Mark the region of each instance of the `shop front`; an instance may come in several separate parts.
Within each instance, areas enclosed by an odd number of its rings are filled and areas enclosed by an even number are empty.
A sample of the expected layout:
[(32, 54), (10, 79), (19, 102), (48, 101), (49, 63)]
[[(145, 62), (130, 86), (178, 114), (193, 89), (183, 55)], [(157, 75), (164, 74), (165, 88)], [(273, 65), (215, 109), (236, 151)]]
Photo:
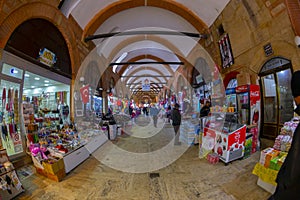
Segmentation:
[(0, 84), (2, 97), (1, 95), (1, 110), (2, 122), (1, 120), (2, 132), (1, 137), (2, 145), (7, 151), (8, 156), (12, 159), (25, 155), (27, 147), (30, 143), (37, 142), (38, 136), (32, 133), (31, 129), (36, 129), (37, 133), (40, 129), (48, 128), (52, 130), (56, 130), (62, 128), (65, 123), (70, 123), (70, 79), (50, 71), (43, 69), (36, 65), (5, 51), (2, 56), (1, 65)]

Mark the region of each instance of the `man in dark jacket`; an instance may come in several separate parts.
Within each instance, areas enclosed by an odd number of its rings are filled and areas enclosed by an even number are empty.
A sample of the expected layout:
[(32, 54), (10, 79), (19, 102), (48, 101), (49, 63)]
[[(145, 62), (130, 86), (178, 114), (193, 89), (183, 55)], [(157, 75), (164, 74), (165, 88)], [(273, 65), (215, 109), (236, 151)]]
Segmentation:
[[(268, 200), (300, 200), (300, 123), (294, 132), (292, 144), (285, 161), (279, 171), (276, 179), (277, 185), (275, 193)], [(291, 84), (292, 93), (297, 107), (294, 111), (300, 116), (300, 71), (298, 71), (293, 74)]]
[(176, 103), (171, 113), (172, 124), (174, 129), (175, 134), (175, 138), (174, 143), (176, 145), (180, 145), (181, 143), (179, 141), (180, 132), (179, 129), (180, 131), (181, 118), (181, 114), (179, 110), (180, 105)]
[(201, 108), (200, 113), (200, 117), (204, 117), (209, 115), (210, 111), (211, 104), (210, 101), (206, 101), (205, 105)]

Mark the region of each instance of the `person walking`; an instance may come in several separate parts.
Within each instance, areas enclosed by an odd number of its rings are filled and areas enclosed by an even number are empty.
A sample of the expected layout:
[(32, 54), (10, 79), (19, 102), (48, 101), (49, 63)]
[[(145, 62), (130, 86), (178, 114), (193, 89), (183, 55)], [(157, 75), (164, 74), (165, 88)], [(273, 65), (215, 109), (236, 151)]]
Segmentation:
[(166, 118), (168, 123), (170, 123), (171, 115), (172, 109), (170, 105), (167, 107), (166, 114)]
[(211, 104), (210, 101), (207, 100), (204, 106), (201, 108), (200, 113), (200, 117), (204, 117), (209, 115), (210, 111)]
[(151, 106), (150, 109), (150, 115), (152, 116), (153, 120), (153, 124), (156, 129), (157, 125), (158, 117), (159, 110), (156, 106), (155, 104)]
[[(270, 200), (300, 200), (300, 161), (299, 163), (300, 157), (300, 123), (295, 130), (291, 146), (287, 156), (278, 173), (276, 178), (277, 186), (274, 194), (268, 198)], [(296, 114), (300, 115), (300, 71), (296, 71), (292, 76), (291, 84), (292, 94), (296, 103), (297, 107), (294, 111)]]
[(180, 107), (178, 103), (176, 103), (171, 113), (172, 125), (174, 129), (175, 135), (174, 144), (176, 145), (180, 145), (181, 143), (179, 142), (180, 132), (181, 116), (181, 114), (179, 108)]

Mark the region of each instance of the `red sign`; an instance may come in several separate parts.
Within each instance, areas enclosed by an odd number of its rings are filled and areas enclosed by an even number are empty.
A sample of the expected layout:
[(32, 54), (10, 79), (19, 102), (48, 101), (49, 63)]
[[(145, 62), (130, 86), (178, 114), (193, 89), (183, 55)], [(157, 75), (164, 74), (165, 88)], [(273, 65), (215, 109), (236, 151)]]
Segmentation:
[(85, 104), (89, 102), (89, 85), (87, 85), (81, 88), (80, 89), (81, 98), (83, 103)]
[(240, 148), (243, 148), (246, 136), (246, 126), (244, 126), (240, 128), (235, 131), (229, 135), (228, 139), (228, 143), (227, 150), (236, 150)]

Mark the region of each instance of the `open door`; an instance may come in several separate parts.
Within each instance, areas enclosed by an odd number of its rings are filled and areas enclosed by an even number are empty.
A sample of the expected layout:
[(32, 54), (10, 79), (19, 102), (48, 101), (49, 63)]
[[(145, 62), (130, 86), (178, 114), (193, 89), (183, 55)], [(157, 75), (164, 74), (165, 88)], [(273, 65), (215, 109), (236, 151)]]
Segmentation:
[(291, 64), (288, 60), (281, 58), (276, 57), (268, 61), (263, 67), (260, 74), (260, 82), (262, 93), (262, 124), (261, 135), (262, 137), (274, 139), (280, 132), (280, 130), (284, 123), (292, 119), (293, 115), (293, 98), (290, 85), (292, 73), (291, 68)]

